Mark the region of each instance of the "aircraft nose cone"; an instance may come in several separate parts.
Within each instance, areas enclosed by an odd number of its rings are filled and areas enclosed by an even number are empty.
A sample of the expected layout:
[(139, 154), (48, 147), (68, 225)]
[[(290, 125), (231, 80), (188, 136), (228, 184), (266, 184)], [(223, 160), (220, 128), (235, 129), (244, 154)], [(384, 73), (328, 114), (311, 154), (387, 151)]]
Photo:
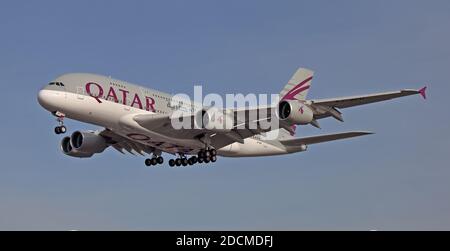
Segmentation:
[(51, 91), (43, 89), (38, 92), (38, 96), (37, 97), (39, 104), (43, 107), (48, 110), (54, 110), (55, 96)]
[(40, 90), (38, 93), (38, 94), (37, 98), (40, 105), (44, 107), (45, 107), (46, 103), (47, 96), (45, 90)]

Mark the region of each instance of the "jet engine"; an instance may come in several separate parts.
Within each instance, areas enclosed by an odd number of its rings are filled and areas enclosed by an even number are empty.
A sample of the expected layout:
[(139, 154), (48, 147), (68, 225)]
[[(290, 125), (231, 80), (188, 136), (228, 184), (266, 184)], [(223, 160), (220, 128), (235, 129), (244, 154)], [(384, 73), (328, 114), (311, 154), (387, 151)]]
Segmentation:
[(304, 125), (311, 123), (313, 120), (313, 111), (306, 105), (298, 101), (294, 100), (284, 100), (279, 103), (279, 110), (278, 114), (279, 118), (283, 121), (284, 120), (290, 122), (288, 123)]
[(74, 157), (85, 158), (91, 157), (94, 154), (103, 152), (107, 147), (106, 141), (103, 137), (99, 135), (94, 132), (84, 132), (76, 131), (70, 137), (66, 137), (62, 139), (61, 145), (61, 149), (66, 155)]
[(208, 109), (199, 111), (196, 117), (197, 126), (213, 131), (218, 132), (228, 132), (232, 130), (234, 125), (233, 116), (232, 114), (228, 114), (226, 111), (220, 110), (216, 108), (210, 108)]

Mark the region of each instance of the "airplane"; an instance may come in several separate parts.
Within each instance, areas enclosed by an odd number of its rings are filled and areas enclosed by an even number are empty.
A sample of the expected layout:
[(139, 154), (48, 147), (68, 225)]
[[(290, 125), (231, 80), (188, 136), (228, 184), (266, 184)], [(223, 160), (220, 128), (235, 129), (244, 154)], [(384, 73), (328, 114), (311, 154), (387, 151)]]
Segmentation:
[[(63, 153), (69, 156), (81, 158), (88, 158), (103, 152), (106, 148), (111, 147), (122, 153), (139, 154), (146, 157), (145, 162), (146, 167), (164, 163), (163, 152), (175, 156), (169, 160), (169, 167), (217, 162), (217, 156), (234, 157), (266, 156), (288, 154), (306, 151), (309, 145), (372, 134), (367, 131), (353, 131), (298, 138), (294, 136), (296, 125), (311, 125), (320, 129), (318, 120), (330, 117), (343, 122), (342, 112), (337, 110), (412, 95), (419, 94), (426, 100), (426, 87), (417, 90), (411, 89), (337, 98), (319, 99), (306, 99), (315, 72), (304, 68), (298, 68), (279, 95), (279, 102), (274, 105), (251, 107), (213, 109), (188, 100), (177, 99), (172, 95), (105, 76), (86, 73), (73, 73), (65, 74), (52, 81), (40, 90), (37, 97), (39, 104), (57, 118), (58, 125), (55, 129), (55, 134), (64, 134), (67, 130), (64, 124), (64, 117), (103, 127), (103, 130), (76, 131), (62, 139), (60, 146)], [(175, 111), (181, 108), (189, 112), (183, 117), (194, 121), (194, 128), (174, 128), (173, 124)], [(275, 121), (279, 123), (278, 128), (269, 128), (261, 126), (261, 121)], [(276, 139), (268, 139), (263, 136), (274, 131), (279, 132)], [(257, 113), (257, 117), (248, 118), (250, 113)], [(229, 122), (227, 127), (221, 127), (223, 121)]]

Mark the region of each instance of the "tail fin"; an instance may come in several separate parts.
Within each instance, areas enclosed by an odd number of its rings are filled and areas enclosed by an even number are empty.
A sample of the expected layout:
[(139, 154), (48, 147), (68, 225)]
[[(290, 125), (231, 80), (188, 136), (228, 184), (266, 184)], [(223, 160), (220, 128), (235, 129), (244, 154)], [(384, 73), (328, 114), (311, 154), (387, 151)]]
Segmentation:
[(299, 68), (292, 77), (281, 92), (280, 95), (280, 100), (305, 100), (312, 81), (313, 76), (314, 72), (310, 70), (303, 68)]

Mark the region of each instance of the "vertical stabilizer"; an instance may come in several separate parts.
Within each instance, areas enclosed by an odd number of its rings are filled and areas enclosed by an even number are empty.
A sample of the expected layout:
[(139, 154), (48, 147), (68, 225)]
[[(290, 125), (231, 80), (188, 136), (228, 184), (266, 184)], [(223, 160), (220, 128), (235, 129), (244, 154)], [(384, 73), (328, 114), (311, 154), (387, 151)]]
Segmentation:
[(280, 94), (280, 100), (305, 100), (307, 96), (312, 80), (314, 72), (308, 69), (303, 68), (299, 68), (291, 78), (284, 88)]

